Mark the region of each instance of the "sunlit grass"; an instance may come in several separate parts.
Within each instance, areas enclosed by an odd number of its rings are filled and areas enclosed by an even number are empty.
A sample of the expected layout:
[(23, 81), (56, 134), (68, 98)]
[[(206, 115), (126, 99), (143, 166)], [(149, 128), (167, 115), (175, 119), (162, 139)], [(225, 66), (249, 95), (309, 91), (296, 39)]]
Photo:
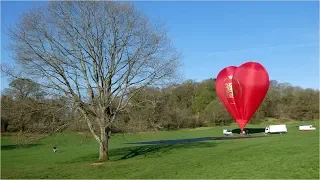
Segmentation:
[[(258, 138), (234, 140), (213, 140), (200, 142), (166, 145), (138, 145), (126, 144), (130, 142), (162, 140), (171, 139), (192, 138), (222, 136), (222, 127), (206, 129), (172, 131), (152, 133), (130, 134), (119, 134), (112, 137), (110, 145), (111, 160), (101, 165), (92, 165), (98, 159), (98, 145), (88, 134), (68, 133), (57, 134), (43, 139), (29, 146), (22, 148), (16, 148), (9, 137), (2, 137), (1, 178), (117, 178), (168, 178), (172, 179), (201, 178), (212, 178), (216, 179), (229, 178), (271, 179), (278, 178), (289, 179), (306, 178), (319, 179), (319, 131), (303, 132), (298, 131), (297, 124), (288, 124), (288, 134), (268, 135), (262, 138)], [(248, 128), (264, 128), (264, 125), (248, 125)], [(59, 150), (55, 155), (52, 151), (52, 146), (57, 146)], [(228, 129), (236, 129), (237, 125), (231, 125)], [(252, 134), (255, 136), (260, 134)]]

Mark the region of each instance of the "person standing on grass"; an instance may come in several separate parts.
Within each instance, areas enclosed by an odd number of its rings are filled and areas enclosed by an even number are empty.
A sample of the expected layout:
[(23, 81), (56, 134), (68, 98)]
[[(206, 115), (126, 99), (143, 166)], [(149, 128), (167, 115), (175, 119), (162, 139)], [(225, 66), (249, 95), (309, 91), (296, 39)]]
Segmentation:
[(58, 151), (56, 147), (53, 147), (53, 152), (56, 153)]

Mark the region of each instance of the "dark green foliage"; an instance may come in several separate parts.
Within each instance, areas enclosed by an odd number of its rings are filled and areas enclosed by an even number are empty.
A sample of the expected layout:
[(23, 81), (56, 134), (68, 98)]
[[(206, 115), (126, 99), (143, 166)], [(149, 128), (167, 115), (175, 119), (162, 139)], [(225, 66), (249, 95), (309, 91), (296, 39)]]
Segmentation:
[(232, 117), (227, 111), (224, 107), (220, 100), (216, 99), (212, 101), (211, 102), (203, 111), (200, 116), (201, 121), (205, 123), (205, 124), (217, 126), (224, 125), (228, 125), (232, 123), (233, 122), (233, 118)]
[(192, 108), (194, 113), (198, 113), (204, 110), (210, 103), (210, 102), (216, 98), (215, 85), (213, 80), (211, 79), (207, 80), (205, 80), (198, 85), (196, 89), (195, 96), (193, 100), (193, 104)]
[[(161, 102), (161, 106), (159, 105), (155, 110), (156, 106), (147, 105), (134, 113), (141, 115), (137, 118), (141, 121), (144, 119), (148, 123), (147, 118), (141, 116), (147, 112), (148, 112), (148, 108), (154, 107), (152, 112), (149, 112), (149, 116), (155, 117), (157, 124), (163, 129), (191, 128), (205, 126), (217, 126), (226, 125), (235, 122), (217, 97), (215, 87), (214, 80), (210, 79), (197, 83), (192, 81), (188, 81), (178, 85), (169, 87), (162, 90), (158, 89), (158, 94), (157, 98), (152, 98), (156, 96), (149, 96), (145, 101), (153, 102), (154, 101)], [(279, 119), (310, 120), (317, 119), (319, 115), (319, 91), (311, 89), (303, 89), (299, 87), (294, 87), (287, 83), (279, 83), (276, 81), (271, 81), (269, 90), (264, 100), (249, 122), (251, 124), (258, 124), (263, 122), (270, 118)], [(155, 90), (146, 90), (142, 93), (155, 93)], [(143, 101), (142, 95), (139, 101)]]
[(290, 117), (294, 119), (305, 120), (315, 119), (319, 117), (319, 92), (315, 91), (311, 89), (307, 89), (303, 90), (300, 90), (295, 93), (295, 97), (292, 102), (291, 111)]

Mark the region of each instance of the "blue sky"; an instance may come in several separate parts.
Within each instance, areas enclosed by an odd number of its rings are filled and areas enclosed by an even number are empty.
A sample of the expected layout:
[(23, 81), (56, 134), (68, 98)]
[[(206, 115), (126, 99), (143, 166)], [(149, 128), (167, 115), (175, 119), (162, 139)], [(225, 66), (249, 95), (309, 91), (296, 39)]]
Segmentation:
[[(231, 65), (238, 66), (247, 61), (256, 61), (264, 65), (269, 73), (270, 78), (282, 82), (288, 82), (296, 86), (300, 86), (304, 88), (319, 88), (319, 7), (318, 2), (291, 2), (287, 1), (281, 2), (272, 1), (266, 2), (256, 2), (252, 1), (242, 2), (220, 2), (216, 1), (192, 2), (165, 2), (149, 2), (141, 1), (136, 3), (138, 8), (140, 8), (150, 17), (155, 20), (160, 19), (166, 21), (173, 44), (178, 50), (182, 51), (184, 56), (182, 60), (183, 65), (182, 70), (185, 79), (191, 79), (199, 81), (210, 78), (216, 77), (219, 71), (225, 67)], [(1, 2), (1, 58), (2, 62), (12, 62), (5, 47), (8, 42), (8, 38), (3, 32), (5, 28), (13, 23), (19, 18), (19, 14), (26, 11), (34, 5), (39, 4), (46, 4), (46, 2)], [(8, 82), (2, 77), (1, 90), (7, 86)]]

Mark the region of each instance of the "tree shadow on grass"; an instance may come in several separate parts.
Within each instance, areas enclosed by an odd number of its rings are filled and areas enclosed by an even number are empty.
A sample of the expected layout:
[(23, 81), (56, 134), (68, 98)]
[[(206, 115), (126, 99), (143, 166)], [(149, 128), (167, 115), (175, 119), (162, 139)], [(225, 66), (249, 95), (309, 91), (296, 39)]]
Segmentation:
[[(147, 156), (153, 156), (157, 157), (164, 156), (172, 151), (181, 149), (194, 148), (206, 148), (215, 147), (216, 145), (215, 143), (209, 142), (196, 142), (194, 143), (190, 143), (172, 144), (150, 145), (145, 145), (129, 147), (120, 148), (114, 149), (110, 149), (109, 153), (111, 162), (112, 161), (116, 161), (128, 159), (140, 156), (146, 157)], [(92, 153), (94, 154), (89, 154), (85, 156), (79, 157), (70, 161), (63, 163), (68, 163), (89, 162), (97, 162), (98, 160), (99, 154), (97, 153)]]
[(167, 154), (174, 150), (184, 149), (193, 148), (206, 148), (215, 147), (216, 145), (215, 143), (209, 142), (193, 142), (189, 143), (170, 144), (152, 145), (148, 145), (140, 146), (125, 148), (121, 149), (121, 151), (115, 150), (110, 152), (110, 155), (113, 156), (117, 157), (118, 160), (123, 160), (133, 158), (138, 156), (142, 156), (146, 157), (148, 155), (162, 156)]
[[(224, 136), (220, 137), (207, 137), (195, 138), (185, 139), (163, 140), (153, 141), (139, 142), (125, 143), (128, 144), (134, 144), (137, 146), (123, 147), (125, 148), (110, 149), (109, 153), (111, 161), (115, 161), (128, 159), (140, 156), (146, 157), (146, 156), (150, 157), (154, 156), (159, 157), (164, 156), (172, 152), (172, 151), (191, 148), (211, 148), (217, 146), (218, 143), (211, 140), (231, 140), (251, 138), (255, 138), (266, 137), (264, 136), (257, 136), (235, 137), (227, 137)], [(99, 154), (98, 153), (93, 153), (85, 156), (79, 157), (64, 163), (87, 162), (94, 162), (98, 161)]]
[(17, 149), (22, 148), (20, 149), (26, 148), (30, 148), (40, 146), (44, 144), (26, 144), (24, 145), (3, 145), (1, 146), (1, 150), (8, 150)]
[(186, 143), (190, 143), (203, 141), (212, 140), (212, 137), (199, 137), (201, 138), (197, 138), (181, 139), (165, 140), (149, 141), (140, 142), (126, 143), (127, 144), (143, 144), (154, 145), (169, 144), (173, 144)]
[[(265, 128), (245, 128), (244, 130), (246, 131), (247, 129), (248, 133), (253, 134), (255, 134), (265, 132)], [(239, 134), (240, 134), (241, 131), (238, 127), (237, 129), (233, 129), (232, 132), (232, 133)]]

